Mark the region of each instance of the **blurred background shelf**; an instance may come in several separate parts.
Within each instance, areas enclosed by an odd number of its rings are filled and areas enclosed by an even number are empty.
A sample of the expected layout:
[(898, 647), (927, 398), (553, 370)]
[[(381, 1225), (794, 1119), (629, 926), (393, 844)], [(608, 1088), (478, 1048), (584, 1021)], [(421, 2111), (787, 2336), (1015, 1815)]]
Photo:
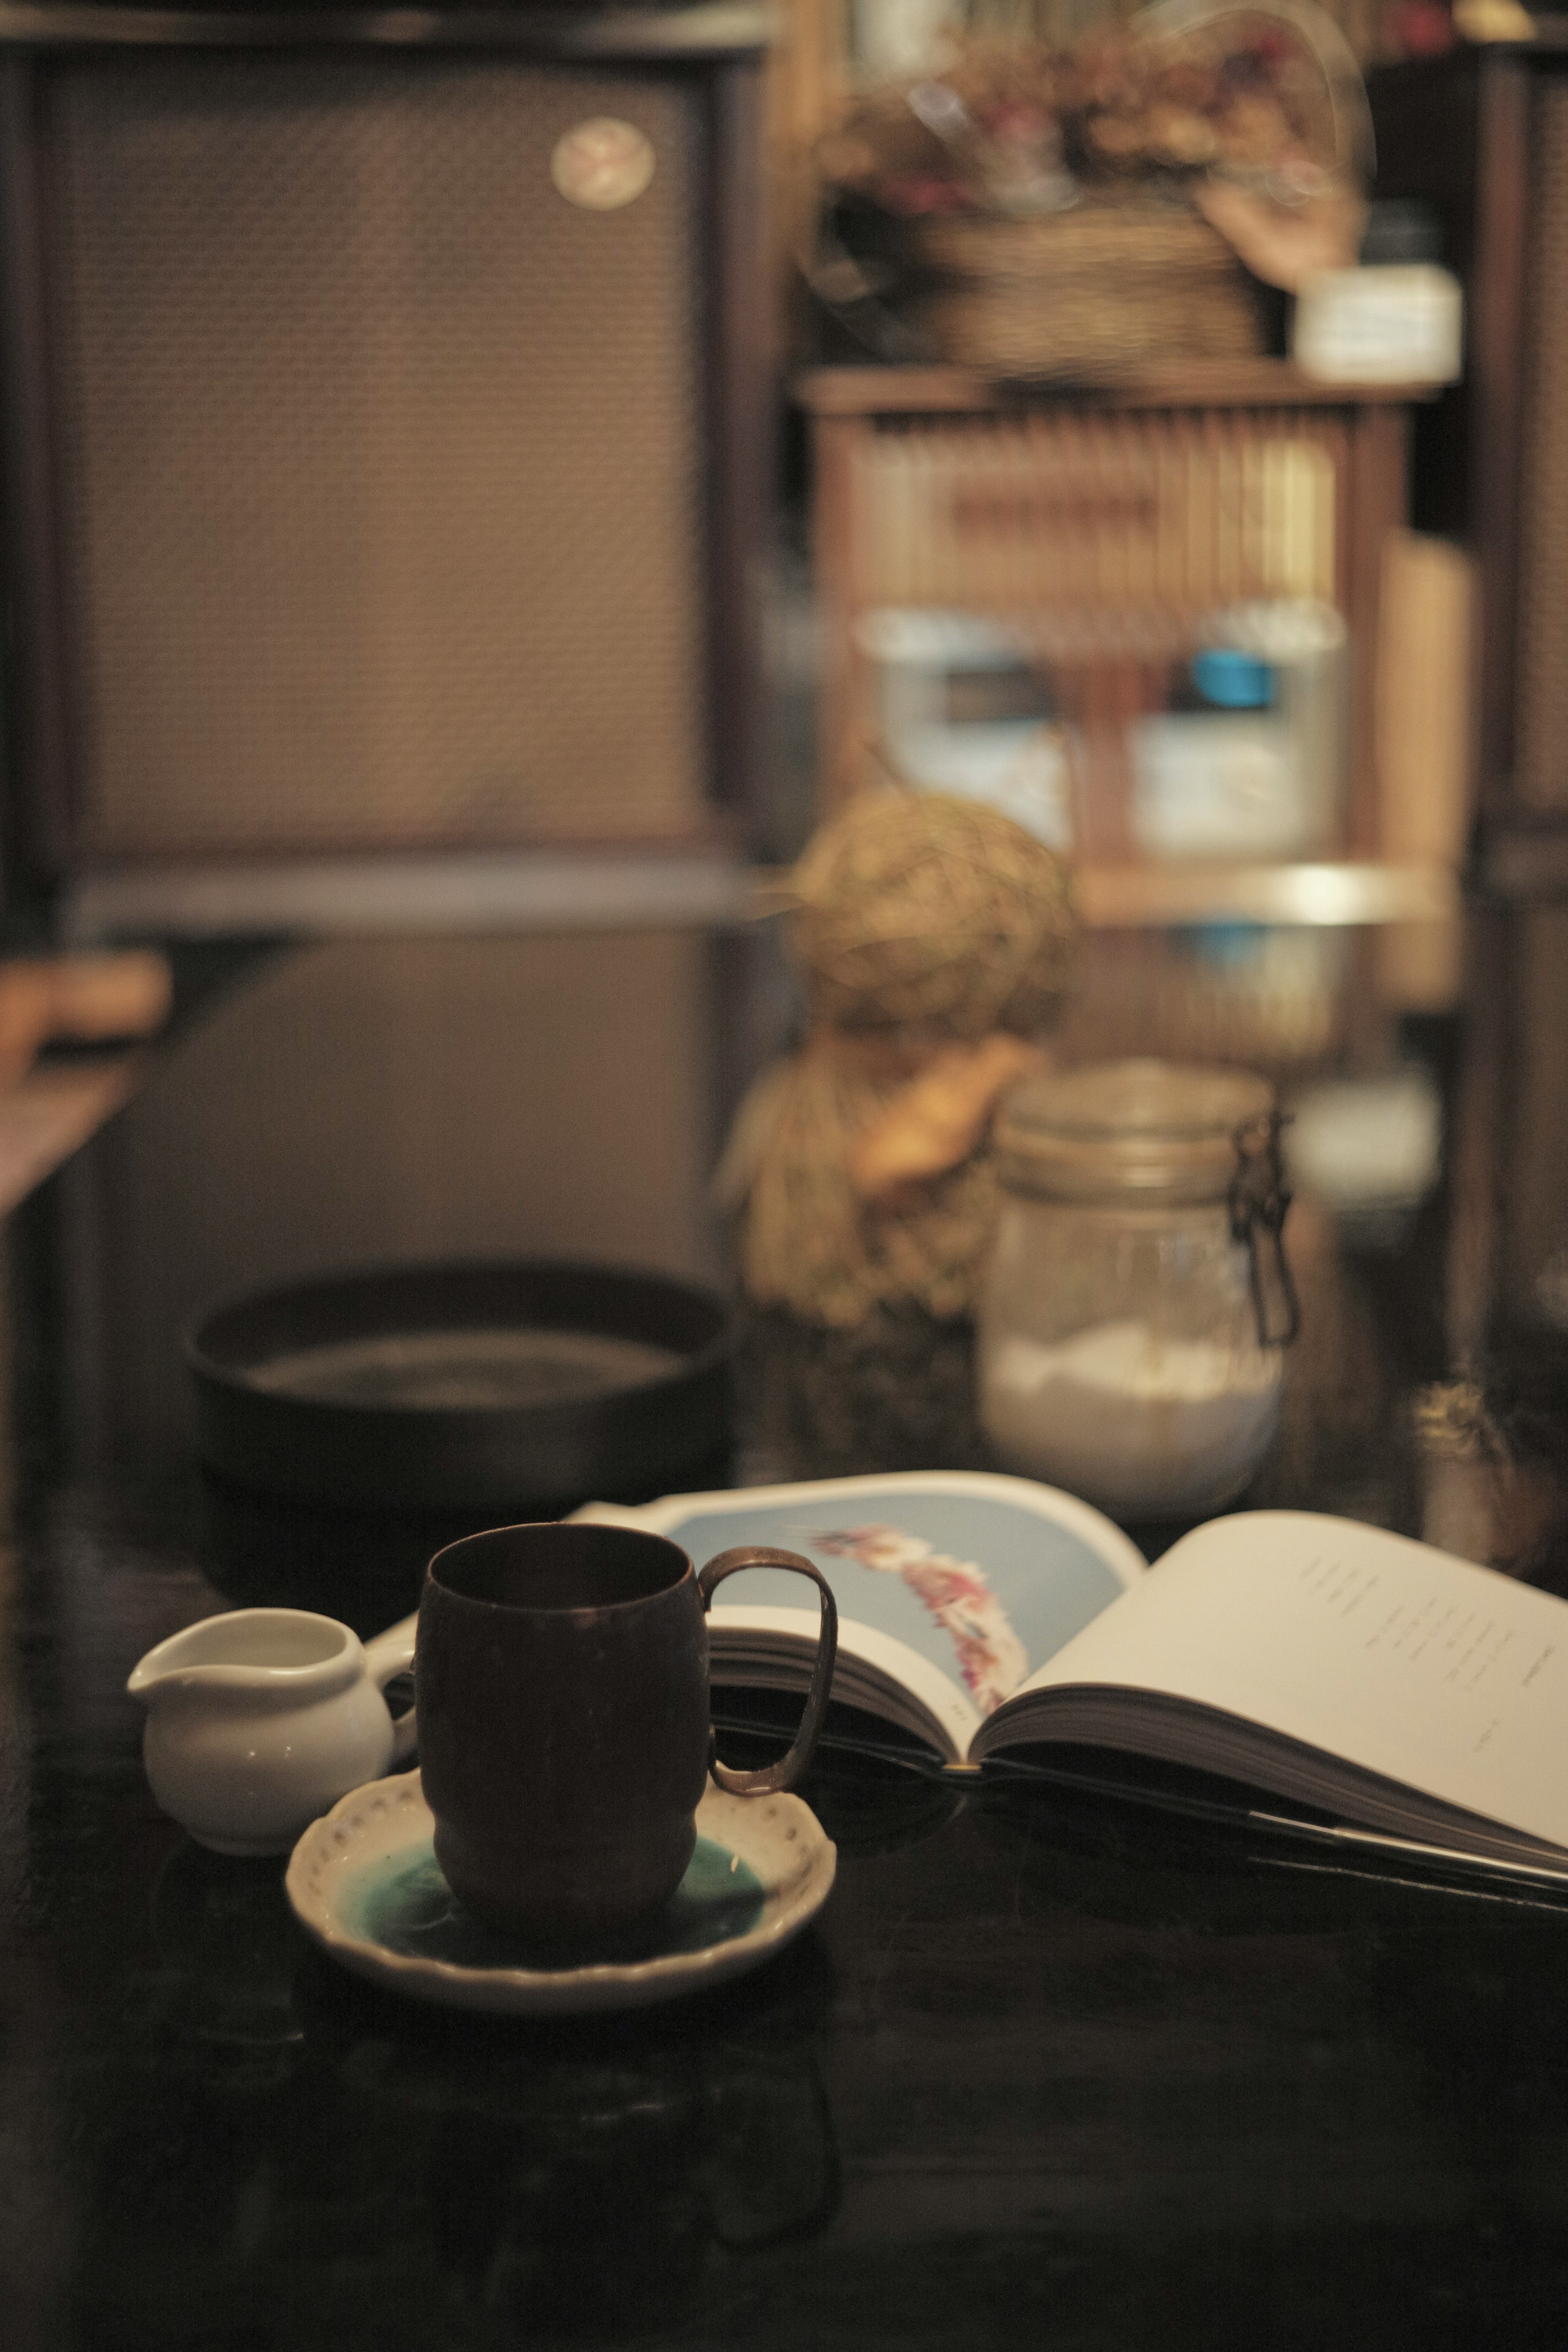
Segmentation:
[[(1268, 1068), (1288, 1089), (1332, 1073), (1372, 1076), (1401, 1067), (1412, 1049), (1410, 1023), (1452, 1018), (1463, 997), (1462, 884), (1469, 832), (1471, 573), (1464, 550), (1408, 528), (1410, 432), (1431, 395), (1412, 387), (1324, 385), (1279, 358), (1182, 362), (1106, 388), (1001, 381), (951, 365), (824, 366), (795, 380), (812, 451), (813, 572), (818, 651), (816, 807), (825, 815), (856, 794), (897, 782), (938, 790), (932, 741), (956, 754), (966, 722), (995, 711), (1052, 731), (1060, 751), (1054, 804), (1042, 786), (1038, 830), (1070, 855), (1086, 938), (1076, 1001), (1054, 1043), (1067, 1059), (1142, 1051)], [(1277, 839), (1157, 846), (1140, 795), (1145, 740), (1184, 708), (1192, 656), (1247, 616), (1317, 618), (1338, 644), (1314, 718), (1277, 683), (1293, 757), (1324, 780)], [(902, 677), (931, 664), (924, 738), (911, 732)], [(1016, 709), (976, 647), (1013, 647)], [(998, 802), (1016, 808), (1025, 754)]]
[(1460, 910), (1458, 875), (1450, 867), (1345, 861), (1259, 865), (1080, 866), (1075, 876), (1076, 898), (1082, 919), (1090, 929), (1221, 923), (1353, 927), (1452, 921)]
[[(1080, 865), (1074, 869), (1074, 891), (1077, 908), (1085, 927), (1096, 930), (1168, 926), (1271, 925), (1347, 928), (1453, 922), (1460, 912), (1460, 880), (1453, 867), (1436, 865), (1323, 861), (1267, 864), (1208, 863), (1182, 866)], [(751, 878), (748, 911), (757, 919), (784, 912), (791, 902), (787, 871), (763, 869)]]
[(826, 366), (805, 371), (796, 380), (795, 395), (814, 416), (998, 412), (1057, 400), (1107, 409), (1201, 406), (1395, 407), (1433, 397), (1430, 387), (1397, 384), (1347, 386), (1320, 383), (1281, 358), (1258, 357), (1236, 360), (1185, 360), (1113, 385), (1066, 387), (991, 378), (973, 370), (942, 364), (915, 366), (855, 365)]
[(797, 385), (813, 436), (815, 577), (822, 646), (817, 800), (824, 813), (898, 769), (883, 740), (876, 667), (867, 641), (883, 612), (957, 614), (990, 621), (1033, 655), (1077, 746), (1073, 852), (1092, 865), (1127, 862), (1129, 727), (1166, 706), (1172, 684), (1217, 612), (1255, 605), (1337, 614), (1348, 650), (1348, 772), (1341, 781), (1329, 855), (1366, 861), (1388, 855), (1377, 767), (1378, 681), (1388, 544), (1406, 522), (1410, 401), (1394, 390), (1321, 386), (1281, 361), (1190, 362), (1106, 392), (1001, 385), (951, 367), (829, 368), (807, 373)]

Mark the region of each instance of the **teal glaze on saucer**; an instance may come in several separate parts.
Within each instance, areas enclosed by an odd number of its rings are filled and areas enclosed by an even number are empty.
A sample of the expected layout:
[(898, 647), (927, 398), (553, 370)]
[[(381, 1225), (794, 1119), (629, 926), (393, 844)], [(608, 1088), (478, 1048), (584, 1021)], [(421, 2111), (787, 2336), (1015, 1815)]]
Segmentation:
[(620, 1965), (710, 1948), (748, 1934), (761, 1917), (766, 1897), (764, 1886), (742, 1860), (717, 1843), (700, 1837), (690, 1864), (674, 1895), (652, 1920), (608, 1950), (552, 1948), (546, 1952), (489, 1928), (466, 1912), (447, 1885), (428, 1839), (363, 1868), (348, 1879), (341, 1894), (341, 1917), (352, 1935), (397, 1955), (472, 1969), (577, 1968), (602, 1960)]

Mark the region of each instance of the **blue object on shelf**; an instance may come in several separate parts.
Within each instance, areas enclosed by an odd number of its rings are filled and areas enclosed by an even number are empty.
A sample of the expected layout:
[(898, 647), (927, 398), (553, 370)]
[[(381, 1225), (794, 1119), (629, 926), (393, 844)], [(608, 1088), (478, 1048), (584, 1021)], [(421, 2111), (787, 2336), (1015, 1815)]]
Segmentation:
[(1171, 942), (1195, 961), (1226, 970), (1239, 971), (1259, 957), (1268, 938), (1268, 926), (1236, 919), (1172, 929)]
[(1273, 675), (1269, 666), (1246, 652), (1224, 647), (1205, 649), (1193, 659), (1190, 675), (1196, 689), (1210, 704), (1227, 709), (1259, 709), (1268, 707), (1273, 699)]

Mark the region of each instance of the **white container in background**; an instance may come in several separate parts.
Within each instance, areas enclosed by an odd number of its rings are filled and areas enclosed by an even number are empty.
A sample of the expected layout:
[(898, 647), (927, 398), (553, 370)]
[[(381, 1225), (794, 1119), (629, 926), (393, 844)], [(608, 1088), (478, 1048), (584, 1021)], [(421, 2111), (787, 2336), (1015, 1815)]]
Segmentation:
[(1157, 858), (1290, 856), (1303, 845), (1293, 750), (1287, 731), (1274, 711), (1164, 713), (1134, 721), (1128, 730), (1133, 787), (1131, 830), (1140, 850)]
[[(1201, 709), (1162, 713), (1135, 721), (1129, 729), (1132, 836), (1143, 855), (1163, 859), (1311, 856), (1337, 847), (1344, 798), (1348, 752), (1347, 631), (1335, 608), (1312, 599), (1279, 599), (1253, 602), (1215, 614), (1205, 626), (1206, 646), (1192, 667), (1201, 690), (1218, 698)], [(1219, 675), (1227, 664), (1236, 674), (1227, 686)]]
[(1346, 620), (1335, 607), (1319, 599), (1259, 599), (1216, 614), (1209, 625), (1215, 645), (1251, 655), (1271, 667), (1275, 687), (1274, 709), (1291, 747), (1291, 786), (1294, 798), (1294, 855), (1331, 851), (1338, 845), (1347, 794), (1350, 750), (1349, 645)]
[(857, 646), (876, 665), (881, 754), (900, 779), (915, 789), (968, 796), (998, 809), (1054, 850), (1071, 846), (1071, 764), (1067, 732), (1048, 715), (1037, 671), (1005, 628), (971, 614), (922, 609), (882, 608), (862, 614), (856, 630)]
[(1301, 371), (1320, 381), (1339, 383), (1448, 383), (1458, 380), (1463, 369), (1463, 293), (1458, 278), (1435, 262), (1407, 262), (1314, 273), (1304, 280), (1296, 298), (1291, 355)]
[(1292, 1121), (1284, 1138), (1287, 1164), (1293, 1187), (1342, 1213), (1352, 1215), (1415, 1208), (1432, 1192), (1440, 1180), (1443, 1131), (1442, 1100), (1436, 1081), (1425, 1067), (1408, 1066), (1383, 1075), (1325, 1081), (1303, 1090), (1295, 1099)]

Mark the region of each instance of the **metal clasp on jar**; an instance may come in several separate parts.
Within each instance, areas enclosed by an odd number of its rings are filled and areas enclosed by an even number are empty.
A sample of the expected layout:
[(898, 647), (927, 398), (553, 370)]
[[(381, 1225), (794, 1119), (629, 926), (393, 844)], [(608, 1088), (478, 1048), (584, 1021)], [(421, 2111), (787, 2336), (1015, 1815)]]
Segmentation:
[(1285, 1185), (1279, 1143), (1283, 1115), (1276, 1108), (1237, 1128), (1232, 1136), (1237, 1162), (1226, 1193), (1233, 1238), (1247, 1246), (1250, 1288), (1260, 1345), (1265, 1348), (1287, 1348), (1299, 1335), (1300, 1316), (1299, 1297), (1283, 1245), (1282, 1230), (1292, 1196)]

